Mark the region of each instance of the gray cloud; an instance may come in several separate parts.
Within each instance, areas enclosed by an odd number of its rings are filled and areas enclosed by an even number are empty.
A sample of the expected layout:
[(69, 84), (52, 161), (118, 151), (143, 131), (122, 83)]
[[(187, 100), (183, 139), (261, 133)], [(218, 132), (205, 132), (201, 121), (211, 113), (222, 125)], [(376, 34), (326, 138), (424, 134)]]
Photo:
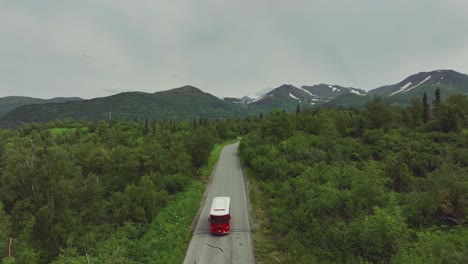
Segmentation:
[(229, 1), (202, 0), (198, 1), (143, 1), (107, 0), (59, 1), (46, 0), (42, 1), (1, 1), (0, 11), (0, 96), (23, 95), (45, 98), (60, 96), (78, 96), (86, 98), (104, 96), (117, 91), (108, 87), (119, 87), (118, 92), (135, 90), (153, 92), (190, 84), (218, 96), (240, 96), (287, 83), (298, 85), (310, 85), (321, 82), (350, 86), (366, 89), (397, 82), (408, 75), (421, 71), (446, 68), (468, 73), (468, 2), (459, 0), (439, 1), (435, 0), (391, 1), (360, 0), (312, 1), (247, 0)]
[(125, 92), (125, 91), (117, 89), (116, 87), (110, 87), (112, 88), (107, 88), (101, 89), (105, 92), (111, 94), (115, 94), (123, 92)]

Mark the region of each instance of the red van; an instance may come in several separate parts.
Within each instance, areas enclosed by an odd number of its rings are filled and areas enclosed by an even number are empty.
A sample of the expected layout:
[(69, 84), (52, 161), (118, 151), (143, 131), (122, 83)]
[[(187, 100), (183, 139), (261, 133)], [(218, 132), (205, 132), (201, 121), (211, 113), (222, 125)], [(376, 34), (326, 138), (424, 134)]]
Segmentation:
[(210, 216), (208, 220), (210, 223), (210, 230), (212, 234), (228, 234), (230, 231), (230, 218), (231, 220), (230, 211), (230, 197), (214, 197), (210, 213)]

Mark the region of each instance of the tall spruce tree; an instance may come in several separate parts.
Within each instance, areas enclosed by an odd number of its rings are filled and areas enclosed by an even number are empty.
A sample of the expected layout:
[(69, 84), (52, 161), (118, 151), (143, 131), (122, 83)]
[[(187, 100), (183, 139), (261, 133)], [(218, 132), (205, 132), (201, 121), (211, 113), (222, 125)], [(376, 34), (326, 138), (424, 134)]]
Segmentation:
[(149, 130), (148, 121), (148, 117), (145, 117), (145, 122), (144, 126), (143, 135), (146, 137), (148, 134)]
[(423, 97), (423, 114), (422, 118), (424, 123), (427, 123), (429, 121), (430, 117), (430, 106), (429, 106), (426, 92), (424, 92)]
[(433, 100), (434, 112), (436, 113), (438, 112), (441, 101), (441, 98), (440, 89), (438, 86), (434, 93), (435, 97), (434, 102)]

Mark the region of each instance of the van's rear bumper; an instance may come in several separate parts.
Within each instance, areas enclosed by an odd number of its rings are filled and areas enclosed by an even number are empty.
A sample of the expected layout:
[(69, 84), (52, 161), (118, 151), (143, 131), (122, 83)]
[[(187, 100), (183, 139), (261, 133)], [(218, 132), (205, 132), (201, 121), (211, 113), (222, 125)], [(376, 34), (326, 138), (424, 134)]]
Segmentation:
[(216, 228), (212, 228), (211, 230), (211, 234), (219, 234), (217, 235), (228, 234), (230, 231), (228, 227), (226, 231), (226, 228), (224, 228), (224, 231), (222, 227), (218, 227)]

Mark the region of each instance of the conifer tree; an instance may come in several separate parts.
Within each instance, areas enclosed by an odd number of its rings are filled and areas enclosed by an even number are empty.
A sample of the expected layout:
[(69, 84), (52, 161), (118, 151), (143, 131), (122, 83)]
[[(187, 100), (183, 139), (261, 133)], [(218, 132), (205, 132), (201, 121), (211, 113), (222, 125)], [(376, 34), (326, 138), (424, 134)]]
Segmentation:
[(429, 121), (430, 117), (430, 106), (429, 106), (426, 92), (424, 92), (423, 97), (423, 114), (422, 118), (424, 123), (427, 123)]
[(193, 120), (193, 127), (196, 128), (197, 126), (197, 121), (195, 117)]
[(144, 127), (143, 134), (145, 137), (147, 136), (149, 131), (148, 122), (148, 117), (145, 117), (145, 123)]
[(438, 86), (437, 89), (436, 88), (434, 95), (435, 93), (435, 98), (433, 102), (434, 107), (434, 111), (437, 113), (438, 112), (441, 101), (441, 98), (440, 89)]

